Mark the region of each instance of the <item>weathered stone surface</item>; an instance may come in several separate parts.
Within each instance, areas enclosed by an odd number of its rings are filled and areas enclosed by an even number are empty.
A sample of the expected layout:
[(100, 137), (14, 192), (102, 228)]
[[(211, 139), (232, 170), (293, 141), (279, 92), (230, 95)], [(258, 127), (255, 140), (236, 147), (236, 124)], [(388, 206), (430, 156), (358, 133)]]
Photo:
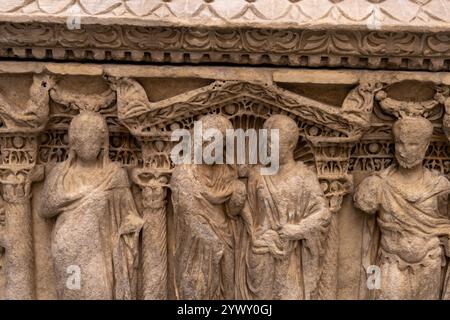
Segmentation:
[[(446, 1), (346, 0), (164, 1), (10, 0), (0, 2), (0, 135), (0, 299), (438, 299), (449, 299), (450, 221), (448, 199), (450, 192), (450, 78), (449, 5)], [(190, 137), (185, 144), (193, 153), (174, 153), (182, 147), (174, 136)], [(229, 149), (227, 130), (236, 134), (237, 148)], [(196, 141), (198, 125), (211, 135)], [(199, 163), (195, 148), (200, 148), (200, 159), (207, 155), (215, 161)], [(246, 135), (239, 146), (238, 128)], [(225, 163), (216, 160), (225, 155)]]
[(373, 69), (448, 70), (450, 65), (450, 46), (447, 33), (450, 27), (448, 2), (439, 0), (279, 0), (235, 0), (230, 3), (225, 0), (127, 0), (91, 1), (9, 0), (0, 2), (0, 58), (11, 58), (74, 61), (124, 61), (128, 62), (201, 64), (218, 63), (249, 65), (261, 64), (283, 66), (363, 68)]
[(286, 28), (312, 27), (319, 28), (340, 25), (347, 27), (359, 27), (377, 30), (382, 29), (390, 30), (394, 29), (446, 31), (450, 24), (448, 14), (450, 6), (447, 2), (438, 0), (421, 1), (413, 0), (309, 0), (292, 1), (288, 0), (275, 1), (271, 0), (235, 0), (231, 2), (224, 0), (180, 0), (176, 1), (156, 0), (115, 0), (99, 1), (79, 0), (75, 1), (67, 0), (56, 1), (50, 0), (5, 0), (0, 5), (1, 19), (16, 22), (31, 20), (44, 22), (63, 21), (69, 17), (79, 14), (87, 23), (114, 24), (129, 24), (149, 26), (199, 26), (230, 27), (235, 28), (249, 26), (253, 27)]

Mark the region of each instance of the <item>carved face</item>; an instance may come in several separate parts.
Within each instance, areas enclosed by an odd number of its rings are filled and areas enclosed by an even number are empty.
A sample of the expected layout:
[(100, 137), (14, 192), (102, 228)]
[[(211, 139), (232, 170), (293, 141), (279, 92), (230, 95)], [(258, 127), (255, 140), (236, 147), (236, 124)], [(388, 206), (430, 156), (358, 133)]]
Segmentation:
[[(215, 115), (209, 115), (203, 116), (200, 120), (202, 124), (203, 130), (203, 134), (209, 130), (209, 129), (213, 129), (218, 130), (223, 138), (222, 144), (223, 146), (222, 155), (226, 155), (226, 133), (227, 129), (233, 129), (233, 125), (225, 116), (219, 115), (213, 114)], [(206, 146), (210, 145), (210, 142), (203, 141), (202, 149), (203, 151)], [(215, 151), (212, 151), (212, 156), (215, 157), (216, 155)]]
[(104, 145), (107, 138), (107, 129), (105, 121), (101, 116), (94, 113), (85, 113), (78, 116), (73, 119), (69, 129), (69, 136), (71, 148), (75, 151), (78, 159), (82, 161), (89, 162), (95, 161), (98, 157)]
[[(279, 133), (279, 160), (281, 164), (285, 163), (292, 158), (293, 153), (298, 141), (299, 134), (298, 133), (298, 127), (294, 120), (286, 116), (282, 115), (276, 115), (269, 118), (264, 124), (264, 128), (268, 130), (277, 129)], [(272, 142), (271, 139), (272, 136), (270, 132), (268, 134), (268, 142), (269, 151)]]
[(404, 136), (395, 140), (395, 155), (399, 165), (405, 168), (411, 168), (416, 166), (422, 164), (425, 156), (426, 151), (428, 147), (428, 142), (423, 139), (417, 139), (417, 137), (412, 137)]
[(406, 168), (412, 168), (418, 165), (421, 165), (424, 159), (430, 140), (432, 134), (433, 128), (430, 122), (422, 118), (417, 119), (405, 119), (397, 121), (394, 126), (393, 130), (395, 141), (395, 156), (400, 166)]
[(88, 162), (96, 160), (103, 146), (103, 142), (97, 137), (85, 132), (80, 132), (78, 139), (75, 139), (73, 147), (79, 159)]

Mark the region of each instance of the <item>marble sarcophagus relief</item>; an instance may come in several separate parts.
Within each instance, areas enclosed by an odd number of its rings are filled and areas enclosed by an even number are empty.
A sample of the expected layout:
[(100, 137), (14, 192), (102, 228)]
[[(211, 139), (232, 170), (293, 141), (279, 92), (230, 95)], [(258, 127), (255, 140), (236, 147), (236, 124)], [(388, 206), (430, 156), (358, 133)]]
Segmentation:
[[(448, 109), (449, 89), (444, 78), (426, 73), (395, 75), (387, 72), (315, 71), (316, 78), (328, 78), (327, 83), (312, 83), (303, 70), (281, 73), (271, 69), (251, 69), (252, 75), (236, 74), (233, 69), (216, 67), (206, 70), (196, 67), (179, 67), (169, 72), (162, 67), (149, 67), (13, 63), (3, 62), (5, 73), (0, 76), (1, 112), (1, 268), (2, 299), (334, 299), (338, 298), (439, 299), (447, 296), (447, 246), (450, 224), (447, 217), (448, 179)], [(199, 120), (205, 129), (279, 129), (279, 170), (271, 175), (260, 175), (260, 164), (174, 164), (171, 153), (177, 142), (172, 139), (174, 131), (184, 129), (191, 133)], [(405, 283), (418, 284), (412, 288)]]
[(449, 5), (439, 0), (398, 2), (389, 0), (279, 0), (145, 0), (99, 1), (77, 0), (12, 0), (0, 4), (0, 299), (205, 300), (448, 299), (450, 295), (450, 142)]

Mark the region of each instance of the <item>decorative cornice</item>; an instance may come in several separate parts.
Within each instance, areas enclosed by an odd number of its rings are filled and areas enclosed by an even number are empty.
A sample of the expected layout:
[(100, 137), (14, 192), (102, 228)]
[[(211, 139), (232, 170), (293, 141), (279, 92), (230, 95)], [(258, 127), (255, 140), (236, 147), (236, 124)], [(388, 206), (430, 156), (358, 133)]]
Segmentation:
[(8, 0), (0, 2), (0, 59), (35, 59), (77, 61), (115, 61), (157, 63), (267, 65), (288, 66), (420, 70), (449, 70), (450, 64), (450, 2), (437, 0), (198, 0)]
[(315, 67), (365, 68), (423, 70), (450, 70), (450, 35), (446, 33), (437, 33), (331, 30), (282, 30), (260, 29), (211, 29), (175, 27), (150, 27), (82, 25), (81, 30), (69, 30), (65, 24), (45, 24), (41, 23), (23, 24), (0, 23), (0, 58), (80, 61), (123, 61), (130, 62), (208, 64), (213, 63)]

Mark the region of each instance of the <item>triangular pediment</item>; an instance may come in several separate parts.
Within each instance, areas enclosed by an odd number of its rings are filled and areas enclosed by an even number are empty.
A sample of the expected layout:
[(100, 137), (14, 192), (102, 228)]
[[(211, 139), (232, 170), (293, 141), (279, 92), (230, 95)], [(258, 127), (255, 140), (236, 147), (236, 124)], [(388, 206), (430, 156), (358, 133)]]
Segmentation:
[(117, 99), (119, 119), (137, 136), (161, 138), (169, 135), (172, 130), (180, 128), (190, 129), (198, 118), (203, 115), (213, 113), (221, 113), (230, 118), (247, 115), (263, 119), (267, 118), (274, 114), (282, 113), (292, 117), (298, 122), (301, 129), (312, 130), (305, 135), (319, 135), (337, 138), (349, 138), (359, 133), (360, 129), (348, 116), (348, 110), (326, 104), (281, 88), (274, 84), (266, 84), (237, 81), (217, 81), (207, 86), (184, 93), (158, 102), (150, 102), (143, 87), (135, 80), (128, 78), (110, 79), (117, 91)]

